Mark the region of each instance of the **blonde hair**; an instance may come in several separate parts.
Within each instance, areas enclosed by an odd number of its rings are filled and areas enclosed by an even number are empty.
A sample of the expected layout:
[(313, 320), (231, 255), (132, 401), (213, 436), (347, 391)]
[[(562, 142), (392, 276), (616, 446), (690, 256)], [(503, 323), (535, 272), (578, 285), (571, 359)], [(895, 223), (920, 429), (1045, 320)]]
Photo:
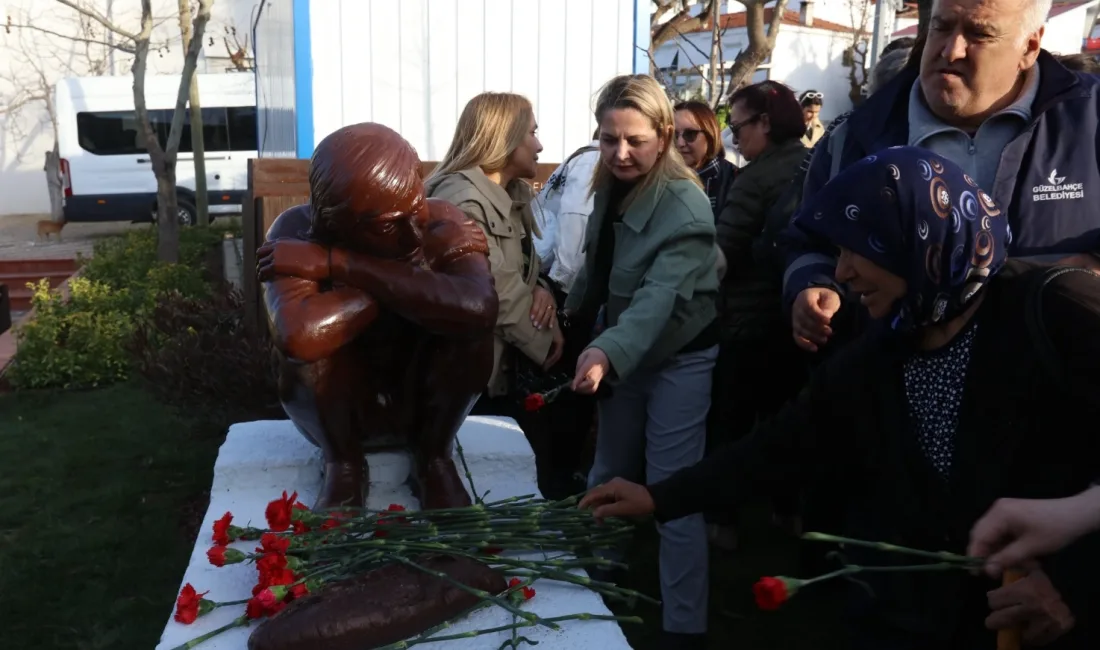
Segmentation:
[[(665, 149), (659, 156), (651, 170), (631, 189), (620, 205), (620, 212), (625, 212), (633, 200), (655, 185), (678, 179), (690, 180), (702, 189), (698, 174), (687, 165), (673, 144), (674, 114), (672, 105), (660, 84), (651, 76), (643, 74), (617, 76), (603, 86), (598, 95), (594, 112), (598, 124), (602, 124), (603, 117), (612, 109), (633, 108), (649, 119), (658, 136), (664, 138), (666, 143)], [(593, 175), (589, 191), (590, 195), (611, 184), (614, 178), (611, 172), (601, 160)]]
[(512, 93), (486, 92), (476, 96), (467, 103), (457, 123), (451, 144), (443, 158), (430, 174), (430, 178), (441, 176), (477, 166), (487, 173), (497, 172), (505, 168), (513, 152), (522, 144), (528, 133), (534, 113), (532, 104), (526, 97)]

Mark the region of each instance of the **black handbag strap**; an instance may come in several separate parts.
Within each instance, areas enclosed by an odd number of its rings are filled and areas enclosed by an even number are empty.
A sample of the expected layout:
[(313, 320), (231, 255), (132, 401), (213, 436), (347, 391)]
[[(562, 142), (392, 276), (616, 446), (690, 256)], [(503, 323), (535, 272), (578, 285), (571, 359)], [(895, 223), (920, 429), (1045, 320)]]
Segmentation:
[(1028, 295), (1025, 306), (1025, 320), (1030, 337), (1040, 363), (1048, 373), (1049, 378), (1057, 382), (1061, 388), (1072, 390), (1071, 382), (1061, 355), (1050, 338), (1045, 325), (1043, 306), (1043, 294), (1047, 286), (1057, 278), (1067, 273), (1077, 272), (1092, 273), (1087, 269), (1076, 267), (1051, 267), (1038, 277)]

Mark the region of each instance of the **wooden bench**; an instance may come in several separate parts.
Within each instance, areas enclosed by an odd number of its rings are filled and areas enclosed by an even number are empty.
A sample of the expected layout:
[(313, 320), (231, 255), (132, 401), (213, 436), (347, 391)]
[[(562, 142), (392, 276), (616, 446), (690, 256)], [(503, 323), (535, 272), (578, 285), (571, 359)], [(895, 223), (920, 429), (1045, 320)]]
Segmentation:
[[(248, 186), (243, 208), (243, 249), (242, 288), (245, 300), (246, 321), (251, 330), (265, 336), (267, 332), (265, 321), (259, 285), (255, 278), (256, 250), (264, 241), (266, 233), (275, 219), (288, 208), (309, 202), (308, 172), (309, 161), (304, 159), (261, 158), (248, 160)], [(537, 192), (557, 167), (558, 163), (540, 163), (534, 185)], [(438, 162), (421, 162), (421, 176), (427, 178)]]

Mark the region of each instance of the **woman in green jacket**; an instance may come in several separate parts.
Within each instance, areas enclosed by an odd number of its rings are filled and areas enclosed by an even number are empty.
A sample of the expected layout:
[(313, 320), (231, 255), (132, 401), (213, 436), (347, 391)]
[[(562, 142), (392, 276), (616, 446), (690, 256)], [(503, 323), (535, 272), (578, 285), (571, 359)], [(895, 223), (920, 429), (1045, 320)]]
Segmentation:
[[(673, 109), (660, 85), (648, 75), (617, 76), (604, 87), (597, 100), (601, 161), (593, 176), (594, 208), (587, 225), (585, 262), (568, 297), (566, 312), (587, 315), (602, 311), (601, 331), (579, 357), (572, 389), (583, 394), (594, 394), (605, 381), (614, 388), (598, 405), (599, 431), (590, 487), (619, 476), (656, 481), (699, 461), (704, 455), (712, 371), (717, 355), (718, 332), (716, 314), (718, 252), (712, 210), (696, 174), (675, 150)], [(707, 546), (705, 526), (700, 514), (662, 524), (659, 560), (663, 607), (664, 649), (700, 647), (707, 624)]]

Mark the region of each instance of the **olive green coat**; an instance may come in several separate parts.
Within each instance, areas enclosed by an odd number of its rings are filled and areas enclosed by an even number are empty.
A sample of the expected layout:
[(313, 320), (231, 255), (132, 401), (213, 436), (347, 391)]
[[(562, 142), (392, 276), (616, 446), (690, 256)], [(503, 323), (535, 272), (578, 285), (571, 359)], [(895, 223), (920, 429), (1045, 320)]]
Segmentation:
[(539, 364), (544, 362), (551, 348), (553, 333), (550, 329), (536, 329), (530, 318), (534, 289), (539, 279), (540, 261), (532, 242), (528, 242), (530, 260), (524, 273), (523, 240), (531, 238), (535, 228), (531, 205), (533, 194), (529, 186), (521, 180), (514, 180), (506, 189), (488, 178), (478, 167), (427, 179), (425, 186), (428, 196), (451, 202), (482, 227), (487, 237), (491, 270), (499, 300), (494, 350), (494, 368), (487, 391), (490, 396), (505, 395), (509, 389), (509, 379), (514, 362), (512, 358), (513, 350), (517, 350)]

